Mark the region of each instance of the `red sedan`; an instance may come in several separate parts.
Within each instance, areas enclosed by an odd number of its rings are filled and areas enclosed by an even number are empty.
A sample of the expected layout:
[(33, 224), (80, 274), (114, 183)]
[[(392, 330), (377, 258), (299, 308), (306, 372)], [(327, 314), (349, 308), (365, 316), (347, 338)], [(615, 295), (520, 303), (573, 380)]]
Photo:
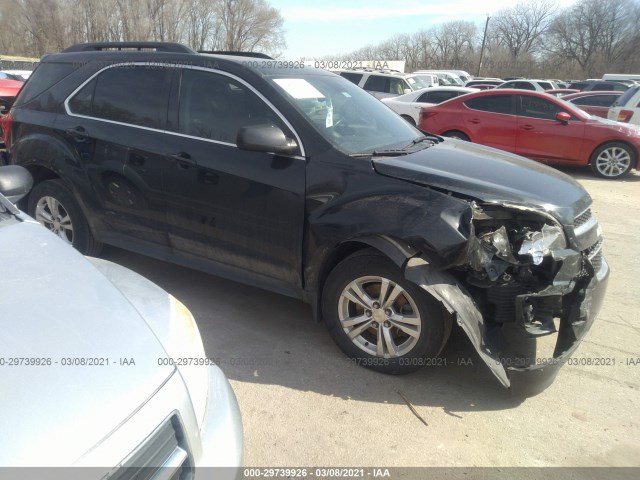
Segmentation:
[(1, 110), (7, 110), (11, 105), (17, 94), (24, 84), (24, 82), (14, 80), (4, 79), (0, 79), (0, 113), (6, 113)]
[(558, 163), (582, 165), (590, 165), (595, 175), (605, 178), (616, 179), (628, 174), (632, 168), (636, 168), (640, 150), (640, 129), (636, 126), (622, 124), (590, 116), (571, 104), (544, 93), (511, 89), (483, 91), (462, 96), (431, 107), (425, 107), (421, 110), (419, 128), (434, 133), (487, 145), (547, 163)]
[[(5, 117), (4, 114), (6, 114), (10, 108), (18, 93), (24, 84), (24, 82), (6, 79), (0, 79), (0, 146), (3, 147), (4, 141), (4, 121)], [(2, 164), (0, 159), (0, 165)]]

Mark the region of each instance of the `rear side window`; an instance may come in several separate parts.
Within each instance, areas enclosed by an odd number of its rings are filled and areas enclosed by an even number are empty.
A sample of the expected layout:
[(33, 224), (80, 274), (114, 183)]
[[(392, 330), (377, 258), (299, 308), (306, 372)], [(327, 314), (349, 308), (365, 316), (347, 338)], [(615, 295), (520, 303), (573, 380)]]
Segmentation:
[(140, 126), (160, 129), (165, 128), (167, 115), (169, 90), (171, 78), (174, 70), (170, 68), (153, 69), (146, 66), (124, 66), (110, 68), (101, 73), (93, 80), (86, 85), (69, 100), (69, 107), (72, 113)]
[(571, 102), (577, 105), (588, 106), (608, 107), (612, 105), (615, 101), (619, 95), (608, 95), (598, 95), (588, 96), (576, 99)]
[(375, 75), (371, 75), (367, 80), (363, 88), (368, 91), (381, 92), (388, 92), (388, 77), (381, 76)]
[(470, 99), (464, 102), (467, 107), (471, 109), (495, 113), (515, 115), (514, 103), (513, 101), (514, 95), (494, 95), (492, 96), (486, 96)]
[(438, 104), (450, 99), (455, 98), (461, 94), (457, 92), (438, 91), (434, 92), (427, 92), (421, 95), (417, 101), (420, 102)]
[(553, 85), (551, 83), (547, 82), (538, 82), (538, 85), (541, 87), (545, 90), (549, 90), (554, 89)]
[(358, 73), (344, 72), (340, 72), (340, 76), (341, 76), (345, 78), (355, 84), (358, 85), (363, 76), (363, 75)]
[(45, 91), (76, 70), (76, 67), (70, 63), (41, 63), (30, 76), (22, 88), (14, 103), (16, 106), (24, 104), (32, 100)]
[(526, 90), (535, 91), (535, 86), (534, 86), (529, 82), (516, 82), (515, 84), (515, 88), (520, 89)]

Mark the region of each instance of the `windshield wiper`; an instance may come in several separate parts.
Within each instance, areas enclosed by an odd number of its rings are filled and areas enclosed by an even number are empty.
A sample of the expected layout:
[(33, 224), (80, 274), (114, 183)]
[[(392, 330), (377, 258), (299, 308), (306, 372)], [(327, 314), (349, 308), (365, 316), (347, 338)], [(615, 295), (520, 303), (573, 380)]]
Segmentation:
[(375, 150), (371, 152), (357, 153), (352, 154), (349, 156), (354, 157), (397, 156), (407, 155), (414, 153), (418, 150), (412, 148), (428, 140), (431, 143), (427, 147), (434, 145), (436, 143), (440, 143), (443, 139), (440, 137), (428, 135), (427, 136), (419, 137), (413, 140), (411, 143), (400, 149)]

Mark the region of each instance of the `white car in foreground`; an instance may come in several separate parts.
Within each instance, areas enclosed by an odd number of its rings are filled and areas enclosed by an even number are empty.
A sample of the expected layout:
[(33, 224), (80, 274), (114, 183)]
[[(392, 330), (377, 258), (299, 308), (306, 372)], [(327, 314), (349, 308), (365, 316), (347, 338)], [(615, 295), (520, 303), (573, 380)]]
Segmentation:
[[(53, 208), (58, 237), (13, 205), (31, 189), (32, 177), (22, 166), (0, 166), (0, 262), (3, 272), (0, 278), (0, 359), (0, 424), (4, 433), (0, 439), (0, 470), (8, 474), (4, 478), (29, 478), (28, 471), (36, 478), (129, 479), (210, 478), (235, 479), (242, 461), (243, 439), (241, 418), (236, 398), (223, 372), (206, 357), (197, 325), (188, 309), (173, 296), (140, 275), (108, 261), (85, 257), (59, 238), (69, 222), (63, 204), (50, 197), (48, 203)], [(71, 471), (44, 469), (17, 471), (6, 467), (90, 467)]]
[(464, 94), (476, 92), (480, 90), (473, 88), (448, 86), (436, 87), (422, 89), (406, 94), (391, 98), (382, 99), (383, 102), (408, 122), (414, 126), (418, 124), (420, 111), (422, 107), (438, 104)]

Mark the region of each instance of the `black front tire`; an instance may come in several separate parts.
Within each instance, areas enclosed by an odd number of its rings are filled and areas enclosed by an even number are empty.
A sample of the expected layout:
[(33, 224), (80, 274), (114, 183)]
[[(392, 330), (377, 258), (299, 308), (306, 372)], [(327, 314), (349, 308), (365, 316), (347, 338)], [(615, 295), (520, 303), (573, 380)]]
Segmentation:
[[(69, 243), (84, 255), (94, 256), (100, 253), (103, 244), (94, 238), (83, 212), (71, 192), (61, 180), (55, 179), (38, 183), (29, 194), (28, 203), (28, 214)], [(48, 220), (51, 216), (51, 205), (55, 205), (54, 210), (62, 217), (68, 217), (64, 225), (72, 227), (65, 230), (59, 226), (61, 222)], [(38, 208), (40, 203), (40, 211)]]
[[(451, 325), (444, 313), (442, 305), (421, 288), (407, 280), (400, 269), (388, 258), (371, 250), (355, 253), (337, 265), (329, 275), (323, 289), (322, 302), (323, 318), (334, 340), (341, 350), (357, 364), (383, 373), (394, 374), (404, 374), (412, 372), (423, 366), (433, 366), (439, 364), (436, 359), (448, 339)], [(361, 285), (367, 297), (358, 297), (373, 305), (372, 309), (364, 309), (364, 303), (359, 304), (351, 300), (354, 285)], [(402, 291), (391, 304), (397, 287)], [(391, 315), (384, 317), (386, 310)], [(402, 323), (411, 321), (417, 324)], [(390, 282), (383, 287), (385, 281)], [(368, 327), (359, 333), (363, 327)], [(353, 340), (350, 335), (356, 335)], [(410, 328), (412, 333), (407, 335)], [(351, 323), (361, 321), (355, 325)]]

